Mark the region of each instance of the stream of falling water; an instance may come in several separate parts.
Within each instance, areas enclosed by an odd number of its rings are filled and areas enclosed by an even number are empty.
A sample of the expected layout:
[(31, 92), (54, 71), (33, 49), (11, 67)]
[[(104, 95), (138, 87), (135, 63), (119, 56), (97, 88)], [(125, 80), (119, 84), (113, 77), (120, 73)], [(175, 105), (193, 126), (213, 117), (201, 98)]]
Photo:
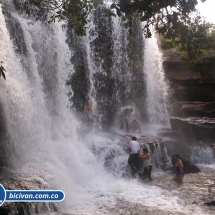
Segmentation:
[[(123, 177), (127, 167), (127, 152), (126, 143), (122, 142), (120, 137), (110, 133), (95, 133), (83, 134), (80, 138), (78, 130), (82, 129), (81, 124), (75, 113), (69, 109), (68, 99), (67, 95), (69, 90), (66, 86), (66, 81), (69, 75), (75, 71), (70, 61), (71, 54), (66, 42), (66, 34), (59, 24), (45, 25), (39, 21), (31, 25), (27, 24), (30, 20), (15, 12), (11, 14), (13, 19), (19, 23), (19, 29), (23, 34), (26, 50), (26, 54), (18, 54), (10, 37), (1, 8), (0, 15), (0, 45), (1, 51), (0, 56), (7, 71), (7, 81), (0, 79), (1, 92), (0, 99), (6, 120), (6, 125), (9, 138), (2, 143), (8, 148), (10, 159), (13, 165), (13, 172), (24, 177), (41, 180), (51, 189), (59, 189), (64, 191), (66, 196), (64, 201), (56, 205), (58, 212), (80, 215), (107, 214), (130, 214), (138, 212), (142, 214), (147, 210), (159, 211), (163, 214), (185, 213), (189, 215), (191, 211), (197, 214), (202, 214), (202, 210), (195, 206), (184, 206), (183, 200), (179, 199), (176, 193), (172, 193), (130, 177)], [(23, 64), (23, 58), (27, 64)]]

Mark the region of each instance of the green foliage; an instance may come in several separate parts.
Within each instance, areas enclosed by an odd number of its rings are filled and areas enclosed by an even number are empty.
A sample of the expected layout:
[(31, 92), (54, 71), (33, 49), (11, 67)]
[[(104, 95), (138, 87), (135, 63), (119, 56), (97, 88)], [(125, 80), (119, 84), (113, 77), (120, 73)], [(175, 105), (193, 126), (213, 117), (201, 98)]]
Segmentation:
[(2, 76), (6, 81), (5, 70), (3, 66), (2, 67), (3, 62), (1, 60), (0, 65), (0, 78)]
[[(215, 41), (212, 35), (209, 33), (211, 28), (212, 28), (212, 24), (206, 23), (207, 22), (201, 20), (201, 17), (197, 15), (197, 16), (189, 20), (189, 24), (179, 20), (177, 22), (177, 26), (173, 26), (173, 25), (168, 28), (165, 33), (163, 33), (164, 38), (168, 39), (172, 45), (177, 47), (179, 52), (185, 53), (182, 59), (187, 62), (193, 64), (198, 58), (202, 57), (203, 53), (204, 50), (213, 49), (215, 49)], [(158, 33), (159, 32), (161, 28), (157, 28)]]
[(88, 22), (89, 22), (88, 17), (91, 11), (96, 7), (103, 1), (101, 0), (26, 0), (23, 5), (23, 10), (29, 15), (35, 14), (35, 10), (38, 13), (47, 15), (47, 19), (49, 23), (57, 21), (66, 20), (74, 29), (77, 35), (85, 35), (85, 27)]
[[(159, 25), (165, 24), (165, 26), (163, 26), (163, 31), (164, 33), (169, 26), (177, 24), (177, 20), (185, 20), (190, 17), (189, 16), (191, 13), (196, 11), (195, 7), (198, 3), (197, 0), (142, 0), (118, 0), (117, 3), (112, 4), (111, 7), (112, 8), (116, 9), (117, 11), (119, 10), (127, 15), (131, 14), (136, 13), (139, 15), (141, 21), (147, 22), (146, 23), (144, 27), (145, 34), (146, 38), (151, 36), (151, 32), (149, 27), (153, 24), (154, 25), (161, 26)], [(201, 0), (204, 1), (206, 0)]]
[[(123, 20), (126, 20), (125, 25), (131, 29), (132, 20), (134, 16), (138, 18), (145, 23), (143, 29), (146, 38), (151, 37), (151, 26), (153, 26), (158, 33), (162, 35), (172, 43), (177, 46), (179, 51), (185, 54), (183, 59), (188, 62), (193, 62), (204, 54), (203, 49), (214, 48), (214, 43), (211, 36), (208, 36), (208, 32), (212, 26), (212, 25), (201, 20), (200, 16), (197, 12), (195, 8), (198, 3), (198, 0), (120, 0), (115, 0), (109, 9), (105, 9), (104, 12), (106, 16), (117, 16), (112, 12), (115, 10), (118, 16), (122, 17)], [(33, 16), (35, 13), (40, 14), (47, 19), (49, 23), (62, 20), (68, 21), (69, 23), (74, 29), (77, 35), (85, 35), (86, 25), (90, 20), (90, 16), (89, 15), (94, 8), (103, 3), (103, 0), (25, 0), (23, 4), (23, 8), (26, 13)], [(203, 2), (206, 0), (200, 0)]]
[[(171, 47), (176, 46), (178, 50), (184, 54), (182, 59), (191, 64), (197, 59), (203, 55), (203, 50), (208, 49), (215, 49), (214, 40), (212, 36), (208, 36), (208, 33), (212, 27), (212, 24), (207, 23), (201, 19), (201, 16), (195, 8), (198, 3), (198, 0), (162, 0), (164, 1), (156, 0), (119, 0), (117, 4), (112, 4), (111, 7), (122, 12), (126, 14), (127, 19), (130, 19), (134, 14), (138, 15), (140, 20), (145, 22), (144, 29), (143, 28), (146, 39), (151, 37), (151, 26), (154, 26), (155, 30), (166, 39), (168, 39), (168, 45), (171, 49)], [(206, 0), (202, 0), (203, 3)]]
[[(212, 24), (208, 23), (206, 23), (203, 19), (202, 21), (200, 16), (196, 16), (189, 20), (189, 25), (184, 23), (178, 20), (177, 27), (173, 26), (169, 27), (165, 33), (163, 35), (163, 42), (165, 47), (170, 48), (176, 48), (179, 52), (183, 53), (182, 60), (186, 61), (191, 67), (196, 61), (198, 59), (204, 55), (204, 54), (210, 50), (214, 52), (215, 48), (215, 32), (214, 32)], [(157, 29), (159, 33), (159, 31), (161, 29)]]

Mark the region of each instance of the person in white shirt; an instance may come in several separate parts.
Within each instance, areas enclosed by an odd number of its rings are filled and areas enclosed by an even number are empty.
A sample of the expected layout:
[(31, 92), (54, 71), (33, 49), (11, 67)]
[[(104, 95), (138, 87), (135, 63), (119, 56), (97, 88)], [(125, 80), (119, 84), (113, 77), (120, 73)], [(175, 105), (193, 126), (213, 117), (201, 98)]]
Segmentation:
[(128, 159), (128, 163), (134, 173), (138, 173), (137, 172), (139, 168), (139, 157), (138, 153), (140, 149), (140, 145), (137, 141), (137, 140), (135, 136), (133, 136), (131, 141), (129, 142), (128, 146), (129, 154), (130, 154)]

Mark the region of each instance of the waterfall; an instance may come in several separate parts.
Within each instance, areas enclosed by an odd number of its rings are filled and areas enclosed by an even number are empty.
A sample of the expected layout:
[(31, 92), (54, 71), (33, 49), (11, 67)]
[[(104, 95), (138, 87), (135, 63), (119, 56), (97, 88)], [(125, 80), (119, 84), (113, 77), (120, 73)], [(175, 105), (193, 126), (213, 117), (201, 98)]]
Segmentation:
[(150, 122), (157, 124), (162, 124), (169, 125), (169, 118), (167, 106), (168, 90), (168, 86), (165, 80), (163, 67), (162, 66), (162, 55), (160, 51), (159, 50), (157, 39), (154, 33), (153, 32), (152, 37), (153, 38), (148, 39), (147, 38), (145, 42), (144, 63), (144, 72), (146, 76), (145, 79), (146, 79), (147, 87), (147, 101), (146, 99), (148, 116)]
[[(1, 80), (1, 101), (6, 120), (6, 124), (9, 140), (7, 138), (3, 143), (9, 153), (8, 158), (12, 163), (14, 173), (26, 175), (26, 177), (41, 178), (45, 183), (49, 182), (48, 186), (53, 189), (57, 187), (66, 191), (68, 187), (73, 190), (77, 189), (72, 187), (83, 177), (81, 172), (70, 179), (70, 169), (82, 169), (87, 173), (80, 158), (83, 151), (87, 152), (83, 144), (79, 144), (77, 133), (78, 122), (68, 108), (68, 102), (66, 84), (66, 80), (70, 72), (72, 72), (72, 66), (70, 62), (70, 52), (65, 42), (66, 36), (59, 24), (51, 25), (45, 25), (39, 22), (29, 26), (30, 21), (12, 12), (10, 20), (15, 20), (19, 24), (16, 32), (23, 32), (23, 39), (25, 43), (21, 45), (26, 47), (26, 53), (24, 54), (15, 51), (16, 46), (13, 44), (6, 26), (5, 20), (1, 10), (1, 51), (1, 59), (4, 63), (6, 71), (7, 81)], [(68, 197), (71, 195), (66, 192)], [(26, 61), (28, 65), (23, 64)], [(68, 185), (72, 182), (73, 185)]]
[[(144, 42), (139, 22), (134, 21), (130, 31), (124, 30), (120, 21), (109, 18), (104, 22), (105, 17), (100, 17), (103, 8), (94, 11), (93, 20), (89, 27), (87, 35), (83, 38), (77, 37), (69, 26), (63, 30), (60, 23), (54, 23), (50, 25), (38, 21), (31, 24), (32, 20), (17, 12), (8, 10), (4, 16), (0, 7), (0, 38), (0, 58), (4, 63), (7, 80), (0, 79), (1, 91), (0, 100), (7, 136), (1, 143), (8, 152), (7, 157), (11, 162), (10, 168), (13, 173), (29, 179), (42, 181), (48, 188), (65, 191), (65, 200), (60, 203), (56, 203), (57, 213), (65, 213), (77, 215), (94, 214), (121, 214), (132, 213), (137, 209), (141, 215), (152, 208), (164, 211), (164, 213), (185, 212), (197, 212), (198, 207), (190, 209), (174, 194), (149, 184), (143, 183), (139, 180), (128, 177), (127, 158), (128, 160), (127, 141), (109, 131), (103, 132), (85, 132), (84, 124), (80, 116), (87, 99), (91, 98), (95, 103), (96, 112), (102, 115), (101, 123), (107, 123), (111, 126), (117, 110), (130, 104), (134, 105), (140, 117), (144, 117), (144, 91), (143, 56)], [(4, 20), (7, 16), (7, 24)]]
[(199, 146), (195, 146), (191, 147), (191, 151), (190, 155), (191, 159), (192, 162), (198, 164), (215, 164), (214, 150), (208, 146), (208, 145), (201, 141), (199, 141)]
[[(93, 104), (96, 124), (103, 129), (108, 130), (117, 122), (119, 112), (125, 108), (129, 107), (133, 109), (133, 112), (140, 121), (145, 117), (145, 111), (143, 110), (145, 106), (145, 87), (143, 69), (143, 49), (144, 45), (143, 36), (140, 26), (140, 22), (134, 18), (129, 25), (131, 25), (130, 30), (125, 28), (125, 22), (118, 17), (106, 17), (104, 14), (105, 7), (101, 6), (91, 14), (91, 22), (89, 23), (86, 36), (82, 38), (75, 36), (72, 30), (68, 30), (68, 39), (70, 47), (74, 54), (72, 58), (72, 63), (77, 65), (75, 73), (70, 79), (68, 83), (74, 91), (74, 96), (70, 98), (74, 102), (74, 107), (82, 114), (85, 105), (89, 104), (89, 99)], [(76, 85), (77, 81), (81, 82), (84, 78), (85, 86)], [(84, 88), (84, 93), (82, 93), (81, 97), (77, 98), (76, 94), (81, 92)], [(79, 45), (80, 49), (78, 51), (75, 44), (74, 48), (74, 39)], [(80, 55), (82, 55), (82, 60), (80, 60)]]

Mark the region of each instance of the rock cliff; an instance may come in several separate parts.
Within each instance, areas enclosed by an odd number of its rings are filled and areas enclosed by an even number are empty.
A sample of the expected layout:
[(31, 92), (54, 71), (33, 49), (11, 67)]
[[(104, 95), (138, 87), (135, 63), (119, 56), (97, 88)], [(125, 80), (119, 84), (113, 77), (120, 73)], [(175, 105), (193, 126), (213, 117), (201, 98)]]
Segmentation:
[[(171, 90), (171, 107), (172, 113), (171, 124), (173, 129), (180, 131), (180, 134), (185, 134), (189, 129), (189, 135), (193, 136), (195, 141), (199, 141), (203, 139), (209, 143), (213, 143), (215, 139), (213, 132), (211, 132), (215, 126), (214, 120), (210, 119), (215, 117), (215, 56), (204, 57), (198, 61), (196, 63), (192, 68), (187, 66), (186, 63), (181, 60), (179, 55), (170, 51), (164, 51), (163, 56), (163, 65), (166, 77), (169, 83)], [(197, 117), (203, 117), (204, 121), (203, 124), (201, 120), (192, 120), (192, 116), (194, 119)], [(195, 123), (190, 123), (191, 121), (195, 121)], [(207, 123), (207, 129), (205, 126)]]

